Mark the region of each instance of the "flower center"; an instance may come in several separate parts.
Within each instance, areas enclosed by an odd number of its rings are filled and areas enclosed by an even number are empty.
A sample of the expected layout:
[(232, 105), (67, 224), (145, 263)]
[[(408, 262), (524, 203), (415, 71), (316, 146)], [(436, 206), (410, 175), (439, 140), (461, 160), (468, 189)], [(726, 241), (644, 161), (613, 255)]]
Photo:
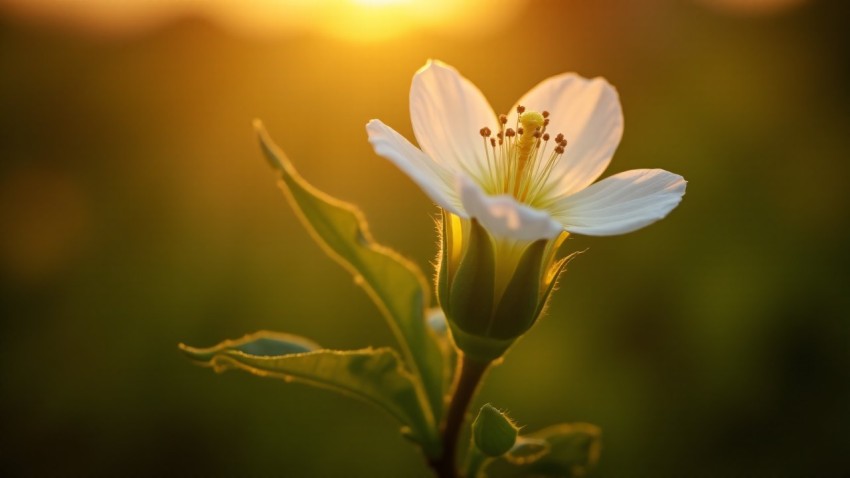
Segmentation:
[(526, 111), (525, 107), (517, 106), (518, 117), (515, 128), (507, 127), (507, 116), (503, 114), (499, 116), (499, 131), (494, 136), (489, 127), (482, 128), (479, 132), (482, 137), (487, 161), (488, 171), (482, 181), (482, 185), (488, 194), (510, 194), (520, 201), (532, 205), (547, 192), (545, 186), (558, 159), (563, 155), (567, 142), (563, 134), (558, 134), (554, 139), (554, 148), (549, 150), (550, 135), (546, 130), (549, 123), (549, 112)]

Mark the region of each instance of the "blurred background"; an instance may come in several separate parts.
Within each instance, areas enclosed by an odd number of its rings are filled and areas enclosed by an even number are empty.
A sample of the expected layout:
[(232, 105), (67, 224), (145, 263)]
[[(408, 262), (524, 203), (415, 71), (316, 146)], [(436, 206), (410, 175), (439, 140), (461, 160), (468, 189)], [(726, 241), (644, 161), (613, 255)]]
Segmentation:
[(309, 182), (364, 209), (377, 240), (395, 248), (429, 272), (436, 249), (432, 204), (401, 172), (371, 151), (363, 125), (378, 117), (412, 139), (407, 100), (411, 76), (430, 57), (452, 64), (479, 86), (497, 110), (504, 110), (539, 80), (566, 71), (605, 77), (619, 89), (625, 113), (625, 136), (608, 173), (653, 166), (682, 174), (689, 182), (686, 199), (668, 218), (637, 233), (611, 238), (572, 238), (563, 251), (589, 250), (572, 262), (546, 316), (491, 374), (478, 400), (507, 409), (529, 432), (555, 422), (588, 421), (603, 428), (603, 453), (595, 477), (847, 476), (850, 466), (850, 325), (850, 187), (850, 45), (847, 3), (827, 0), (366, 1), (0, 0), (0, 282), (2, 286), (0, 472), (6, 476), (429, 476), (421, 458), (380, 410), (324, 391), (231, 372), (220, 376), (192, 364), (177, 351), (178, 341), (202, 347), (262, 329), (292, 332), (336, 349), (394, 344), (378, 312), (348, 275), (314, 245), (285, 202), (255, 143), (250, 121), (260, 117)]

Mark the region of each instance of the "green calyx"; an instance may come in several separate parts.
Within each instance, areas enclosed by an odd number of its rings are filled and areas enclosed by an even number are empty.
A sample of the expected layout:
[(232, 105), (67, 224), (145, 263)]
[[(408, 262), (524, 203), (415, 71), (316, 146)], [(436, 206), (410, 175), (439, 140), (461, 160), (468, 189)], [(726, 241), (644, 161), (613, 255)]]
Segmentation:
[(530, 329), (543, 310), (564, 261), (552, 264), (555, 250), (561, 242), (542, 239), (522, 245), (498, 242), (475, 219), (463, 220), (444, 212), (443, 221), (440, 259), (437, 276), (437, 295), (448, 320), (455, 343), (465, 354), (479, 360), (493, 360), (500, 357), (516, 339)]
[(450, 320), (449, 327), (452, 333), (452, 338), (459, 349), (463, 351), (466, 356), (480, 363), (489, 363), (501, 357), (510, 347), (515, 342), (516, 338), (501, 340), (496, 338), (480, 336), (468, 333), (461, 329), (455, 322)]

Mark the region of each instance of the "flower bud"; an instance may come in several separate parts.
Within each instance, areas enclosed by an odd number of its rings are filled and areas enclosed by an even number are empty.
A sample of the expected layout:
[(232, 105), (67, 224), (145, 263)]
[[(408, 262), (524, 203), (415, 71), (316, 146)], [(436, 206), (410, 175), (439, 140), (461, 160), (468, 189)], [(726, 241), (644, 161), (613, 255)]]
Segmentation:
[(517, 440), (519, 429), (507, 415), (487, 403), (480, 410), (472, 425), (472, 432), (473, 442), (477, 449), (487, 456), (496, 457), (503, 455), (512, 449)]

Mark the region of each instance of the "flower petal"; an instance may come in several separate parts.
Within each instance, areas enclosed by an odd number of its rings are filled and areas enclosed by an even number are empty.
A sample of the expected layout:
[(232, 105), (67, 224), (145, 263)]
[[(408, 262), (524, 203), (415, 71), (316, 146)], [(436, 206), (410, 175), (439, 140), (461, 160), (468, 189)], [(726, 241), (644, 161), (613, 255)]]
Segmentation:
[(483, 143), (479, 130), (485, 126), (493, 128), (496, 122), (495, 114), (482, 93), (470, 81), (463, 77), (453, 68), (438, 61), (429, 60), (427, 64), (414, 75), (410, 93), (410, 108), (412, 125), (417, 141), (424, 152), (446, 168), (459, 172), (463, 171), (468, 175), (478, 179), (483, 178), (487, 165)]
[(461, 198), (464, 208), (471, 218), (476, 218), (492, 235), (526, 241), (531, 241), (544, 238), (549, 239), (554, 238), (563, 231), (563, 227), (551, 218), (548, 213), (517, 202), (515, 198), (508, 195), (488, 196), (480, 187), (467, 177), (461, 175), (459, 184)]
[(369, 140), (377, 154), (391, 161), (406, 174), (438, 205), (461, 217), (467, 217), (454, 186), (456, 182), (453, 174), (438, 164), (394, 130), (378, 120), (371, 120), (366, 126)]
[(622, 234), (636, 230), (663, 218), (679, 204), (685, 192), (686, 182), (681, 176), (659, 169), (643, 169), (628, 171), (609, 177), (577, 193), (559, 200), (553, 208), (553, 217), (560, 222), (567, 231), (582, 234), (600, 236)]
[[(615, 89), (603, 78), (586, 79), (574, 73), (568, 73), (548, 78), (533, 88), (521, 98), (517, 104), (525, 106), (529, 111), (550, 111), (550, 122), (546, 130), (553, 137), (562, 132), (568, 142), (565, 153), (556, 164), (547, 185), (548, 195), (563, 196), (582, 190), (598, 178), (608, 166), (622, 136), (623, 130), (623, 117), (618, 95)], [(509, 116), (509, 125), (516, 123), (516, 104)]]

